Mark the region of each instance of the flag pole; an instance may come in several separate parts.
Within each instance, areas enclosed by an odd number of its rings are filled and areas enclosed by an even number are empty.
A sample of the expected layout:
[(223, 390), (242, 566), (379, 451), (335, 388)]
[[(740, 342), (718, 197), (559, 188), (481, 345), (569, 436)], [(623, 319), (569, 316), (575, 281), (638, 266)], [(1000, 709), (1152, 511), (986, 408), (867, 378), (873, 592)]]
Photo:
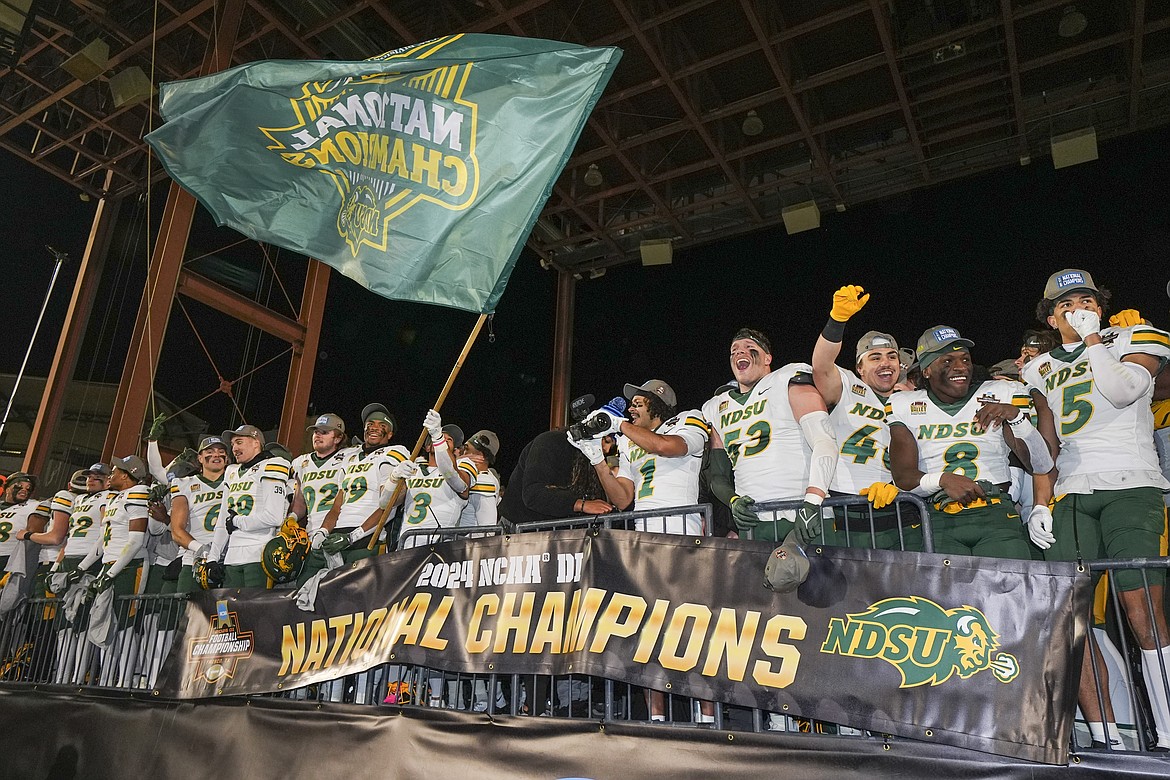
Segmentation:
[[(463, 364), (489, 315), (481, 312), (459, 356), (456, 361), (444, 386), (432, 408), (438, 413), (454, 383)], [(404, 488), (404, 481), (398, 480), (389, 504), (381, 512), (378, 522), (371, 536), (367, 549), (374, 550), (383, 529)], [(412, 462), (416, 460), (422, 450), (429, 433), (424, 428), (410, 456)]]

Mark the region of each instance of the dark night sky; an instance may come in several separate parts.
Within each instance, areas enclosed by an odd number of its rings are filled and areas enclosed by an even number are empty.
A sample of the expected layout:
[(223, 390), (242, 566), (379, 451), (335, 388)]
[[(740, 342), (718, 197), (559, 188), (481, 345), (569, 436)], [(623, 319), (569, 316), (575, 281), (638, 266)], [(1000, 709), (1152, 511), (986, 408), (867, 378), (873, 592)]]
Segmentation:
[[(682, 407), (699, 406), (730, 374), (726, 356), (731, 333), (745, 324), (770, 334), (778, 363), (808, 359), (835, 289), (845, 283), (863, 284), (874, 296), (845, 334), (849, 344), (870, 328), (888, 330), (909, 347), (927, 326), (951, 323), (975, 341), (974, 357), (985, 365), (1016, 354), (1020, 331), (1033, 325), (1032, 312), (1048, 273), (1066, 266), (1084, 267), (1113, 292), (1117, 307), (1137, 307), (1161, 325), (1167, 324), (1170, 232), (1166, 131), (1158, 131), (1103, 144), (1099, 161), (1055, 172), (1045, 157), (1024, 168), (1003, 169), (822, 217), (822, 228), (791, 237), (774, 228), (715, 245), (676, 252), (673, 266), (623, 266), (578, 286), (572, 391), (606, 397), (620, 392), (623, 382), (659, 377), (674, 385)], [(333, 274), (313, 397), (314, 411), (338, 411), (354, 427), (363, 404), (381, 400), (399, 416), (403, 437), (413, 444), (426, 409), (439, 391), (476, 317), (454, 310), (384, 300)], [(555, 280), (527, 251), (521, 258), (494, 320), (495, 342), (479, 337), (443, 412), (469, 432), (488, 426), (501, 434), (505, 476), (523, 443), (547, 427)], [(51, 244), (80, 259), (94, 208), (63, 183), (5, 154), (5, 239), (0, 249), (5, 346), (0, 355), (0, 371), (16, 372), (28, 342), (53, 264), (43, 245)], [(146, 263), (146, 247), (120, 233), (78, 376), (117, 381)], [(214, 389), (215, 375), (179, 311), (175, 312), (157, 388), (184, 406)], [(287, 363), (284, 357), (253, 375), (251, 385), (239, 387), (249, 421), (268, 428), (277, 425)], [(239, 375), (247, 332), (188, 302), (225, 377)], [(67, 268), (57, 285), (29, 372), (44, 375), (62, 324), (76, 268)], [(211, 252), (239, 238), (229, 231), (197, 223), (191, 244)], [(216, 430), (233, 421), (227, 400), (217, 397), (193, 409)], [(285, 252), (275, 260), (294, 280), (303, 261)], [(262, 338), (253, 365), (281, 351), (274, 340)], [(144, 206), (127, 203), (123, 215), (144, 221)], [(151, 217), (161, 214), (161, 187)]]

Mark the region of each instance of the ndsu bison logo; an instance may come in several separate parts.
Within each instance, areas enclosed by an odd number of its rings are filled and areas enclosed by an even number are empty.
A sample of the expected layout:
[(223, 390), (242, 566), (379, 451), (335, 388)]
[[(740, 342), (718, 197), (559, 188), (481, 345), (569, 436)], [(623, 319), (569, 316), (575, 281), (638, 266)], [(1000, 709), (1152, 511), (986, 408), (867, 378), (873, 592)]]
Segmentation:
[(828, 635), (820, 652), (858, 658), (880, 658), (897, 668), (902, 678), (901, 688), (942, 684), (956, 674), (964, 680), (988, 668), (999, 682), (1009, 683), (1020, 673), (1017, 661), (1013, 655), (999, 651), (999, 637), (980, 610), (966, 605), (956, 609), (945, 609), (934, 602), (920, 597), (901, 597), (882, 600), (872, 605), (864, 612), (830, 620)]

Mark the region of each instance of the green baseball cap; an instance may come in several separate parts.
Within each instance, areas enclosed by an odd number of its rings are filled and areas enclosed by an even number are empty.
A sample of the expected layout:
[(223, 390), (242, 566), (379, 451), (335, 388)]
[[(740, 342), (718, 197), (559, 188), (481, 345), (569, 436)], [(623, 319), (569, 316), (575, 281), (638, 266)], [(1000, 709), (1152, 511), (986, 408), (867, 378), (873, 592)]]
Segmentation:
[(953, 326), (940, 325), (927, 329), (917, 341), (916, 354), (920, 366), (924, 368), (947, 352), (956, 352), (970, 349), (974, 344), (971, 340), (963, 338)]

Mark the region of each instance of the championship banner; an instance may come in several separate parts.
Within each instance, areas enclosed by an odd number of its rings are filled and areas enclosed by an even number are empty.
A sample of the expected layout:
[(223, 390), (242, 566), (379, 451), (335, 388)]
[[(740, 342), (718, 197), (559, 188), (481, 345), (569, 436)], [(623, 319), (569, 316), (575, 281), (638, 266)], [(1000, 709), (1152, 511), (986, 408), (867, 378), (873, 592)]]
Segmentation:
[(161, 85), (159, 107), (166, 124), (145, 137), (168, 173), (204, 205), (219, 222), (255, 239), (315, 257), (376, 293), (391, 298), (443, 305), (483, 313), (494, 311), (519, 254), (586, 121), (622, 55), (616, 47), (591, 48), (537, 39), (470, 34), (448, 36), (392, 51), (366, 61), (267, 61), (248, 64), (206, 77)]
[(377, 556), (328, 576), (320, 585), (313, 614), (297, 609), (291, 591), (269, 591), (243, 597), (232, 591), (197, 592), (187, 607), (185, 626), (165, 665), (159, 693), (172, 698), (195, 698), (285, 690), (362, 671), (385, 662), (471, 673), (582, 674), (922, 740), (1049, 763), (1066, 762), (1091, 593), (1089, 577), (1073, 565), (821, 547), (811, 549), (809, 579), (793, 594), (776, 594), (762, 587), (763, 570), (772, 547), (767, 543), (604, 530), (514, 535), (447, 543)]

